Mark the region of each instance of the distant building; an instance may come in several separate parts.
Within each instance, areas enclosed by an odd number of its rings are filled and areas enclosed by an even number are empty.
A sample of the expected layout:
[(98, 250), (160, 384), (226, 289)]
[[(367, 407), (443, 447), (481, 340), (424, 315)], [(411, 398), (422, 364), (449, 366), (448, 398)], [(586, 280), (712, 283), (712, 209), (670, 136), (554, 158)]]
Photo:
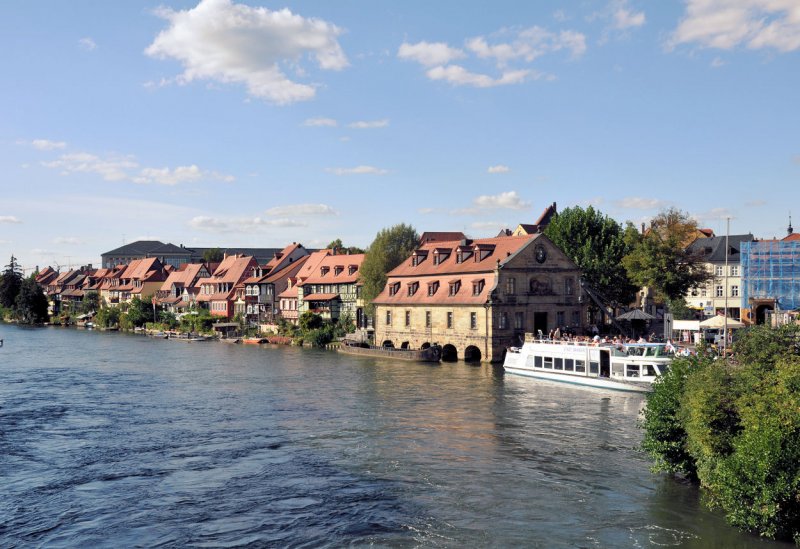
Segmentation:
[(750, 321), (760, 324), (765, 322), (767, 313), (775, 311), (790, 311), (800, 309), (800, 239), (788, 238), (781, 240), (765, 240), (744, 243), (742, 247), (742, 283), (741, 306)]
[(548, 226), (551, 220), (557, 213), (557, 206), (555, 201), (549, 206), (547, 207), (536, 221), (534, 224), (519, 224), (516, 229), (510, 232), (511, 236), (519, 236), (530, 235), (540, 233)]
[[(101, 254), (101, 265), (105, 268), (110, 268), (122, 264), (127, 264), (137, 259), (158, 258), (162, 265), (170, 265), (177, 268), (186, 263), (200, 263), (204, 261), (204, 252), (217, 248), (197, 247), (189, 248), (154, 240), (139, 240)], [(218, 247), (224, 255), (245, 255), (254, 257), (257, 262), (262, 264), (270, 262), (281, 249), (275, 248), (234, 248)]]

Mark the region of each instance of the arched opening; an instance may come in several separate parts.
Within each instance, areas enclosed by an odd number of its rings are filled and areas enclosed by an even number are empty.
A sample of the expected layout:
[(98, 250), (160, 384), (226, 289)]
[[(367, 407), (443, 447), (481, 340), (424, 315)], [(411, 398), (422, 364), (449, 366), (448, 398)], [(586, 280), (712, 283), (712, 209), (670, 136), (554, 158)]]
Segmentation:
[(420, 348), (423, 350), (424, 350), (430, 347), (432, 345), (428, 342), (424, 342), (421, 346)]
[(464, 352), (464, 358), (465, 362), (472, 363), (480, 363), (482, 356), (481, 352), (479, 348), (471, 345), (466, 348)]
[(382, 342), (382, 347), (387, 348), (394, 348), (394, 345), (392, 341), (390, 340), (386, 340)]
[(456, 347), (451, 344), (447, 344), (443, 346), (442, 351), (441, 360), (444, 362), (454, 362), (458, 360), (457, 350)]
[(772, 311), (773, 307), (769, 305), (759, 305), (756, 310), (756, 324), (764, 324), (766, 317), (766, 311)]
[(401, 349), (409, 349), (409, 345), (410, 345), (408, 341), (405, 341), (401, 343)]

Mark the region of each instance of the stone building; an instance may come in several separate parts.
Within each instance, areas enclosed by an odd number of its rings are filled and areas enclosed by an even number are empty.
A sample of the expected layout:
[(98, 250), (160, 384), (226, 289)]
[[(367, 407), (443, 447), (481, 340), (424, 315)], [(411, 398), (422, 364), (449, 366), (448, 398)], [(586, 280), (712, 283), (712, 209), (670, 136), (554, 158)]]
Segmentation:
[(409, 258), (389, 273), (386, 287), (375, 300), (375, 343), (381, 345), (417, 349), (436, 344), (443, 346), (443, 360), (501, 361), (508, 346), (521, 345), (526, 332), (546, 334), (555, 327), (581, 329), (585, 312), (580, 286), (580, 272), (577, 266), (543, 234), (424, 243)]

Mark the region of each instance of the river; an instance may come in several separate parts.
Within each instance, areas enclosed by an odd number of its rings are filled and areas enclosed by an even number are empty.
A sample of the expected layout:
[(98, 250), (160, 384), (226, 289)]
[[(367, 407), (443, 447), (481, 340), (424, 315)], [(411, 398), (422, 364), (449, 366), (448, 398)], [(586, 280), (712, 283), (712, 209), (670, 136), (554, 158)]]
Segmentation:
[(57, 328), (25, 329), (0, 323), (0, 455), (0, 547), (64, 547), (262, 547), (793, 547), (759, 539), (728, 527), (721, 516), (703, 508), (693, 487), (650, 472), (648, 459), (636, 450), (642, 436), (636, 424), (643, 397), (572, 387), (503, 374), (502, 368), (454, 363), (431, 365), (338, 355), (331, 351), (156, 340), (141, 336)]

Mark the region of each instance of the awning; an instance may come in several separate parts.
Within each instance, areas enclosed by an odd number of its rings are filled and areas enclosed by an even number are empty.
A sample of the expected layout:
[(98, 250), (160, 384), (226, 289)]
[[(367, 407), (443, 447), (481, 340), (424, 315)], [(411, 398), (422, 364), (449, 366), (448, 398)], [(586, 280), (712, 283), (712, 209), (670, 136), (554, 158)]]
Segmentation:
[(310, 294), (303, 297), (303, 301), (330, 301), (339, 298), (339, 294), (337, 293), (335, 294)]

